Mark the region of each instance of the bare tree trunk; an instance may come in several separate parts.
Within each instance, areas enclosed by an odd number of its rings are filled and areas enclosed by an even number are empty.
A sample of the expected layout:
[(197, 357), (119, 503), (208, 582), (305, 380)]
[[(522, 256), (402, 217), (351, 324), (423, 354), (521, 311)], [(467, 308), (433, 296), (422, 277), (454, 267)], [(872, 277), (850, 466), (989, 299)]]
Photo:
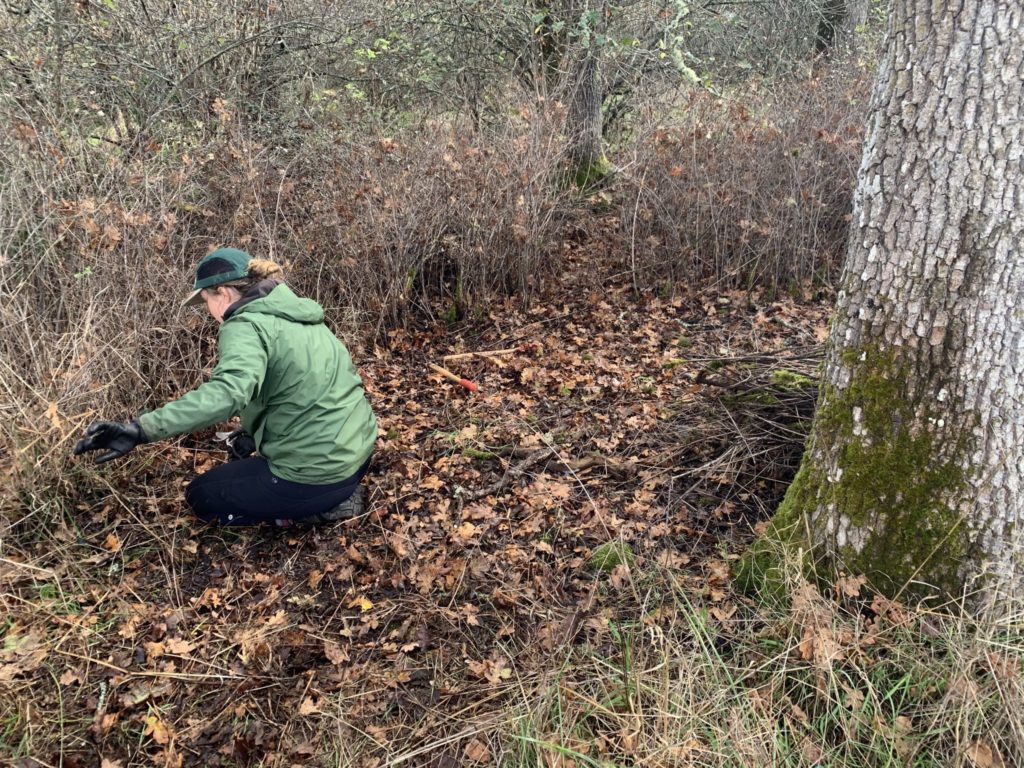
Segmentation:
[[(970, 591), (974, 605), (1010, 594), (1020, 596), (1024, 585), (1024, 257), (1024, 169), (1024, 88), (1024, 4), (1019, 0), (964, 0), (957, 13), (925, 0), (904, 0), (893, 7), (887, 46), (877, 78), (856, 192), (846, 266), (832, 327), (820, 402), (801, 469), (773, 522), (767, 538), (800, 543), (832, 567), (868, 576), (877, 588), (894, 593), (957, 595)], [(754, 564), (768, 550), (755, 548)]]
[(871, 0), (846, 0), (846, 17), (844, 21), (844, 26), (846, 34), (853, 34), (859, 27), (863, 27), (867, 23), (869, 16), (871, 4)]
[(828, 58), (840, 45), (853, 43), (858, 28), (866, 24), (870, 8), (870, 0), (824, 0), (821, 10), (815, 37), (815, 53)]
[(570, 84), (572, 90), (569, 112), (567, 117), (568, 151), (573, 177), (579, 187), (589, 186), (605, 175), (608, 169), (602, 146), (602, 119), (601, 110), (602, 96), (599, 77), (598, 52), (596, 45), (592, 43), (581, 51), (581, 56)]

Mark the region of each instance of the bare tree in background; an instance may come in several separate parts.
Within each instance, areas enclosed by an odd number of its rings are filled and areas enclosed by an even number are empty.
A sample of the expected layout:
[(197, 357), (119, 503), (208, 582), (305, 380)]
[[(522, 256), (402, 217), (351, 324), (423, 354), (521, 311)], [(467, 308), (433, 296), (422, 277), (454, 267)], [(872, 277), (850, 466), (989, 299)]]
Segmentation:
[(867, 23), (870, 6), (869, 0), (824, 0), (820, 13), (815, 39), (815, 52), (820, 55), (830, 55), (843, 41), (852, 39), (857, 29), (862, 27)]

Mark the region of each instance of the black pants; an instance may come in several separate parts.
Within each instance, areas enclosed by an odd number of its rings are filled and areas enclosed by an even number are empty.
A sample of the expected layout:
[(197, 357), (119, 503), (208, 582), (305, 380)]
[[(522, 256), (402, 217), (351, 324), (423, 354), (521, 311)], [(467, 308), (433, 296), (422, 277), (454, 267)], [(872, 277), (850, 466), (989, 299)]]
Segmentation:
[(265, 458), (256, 456), (221, 465), (195, 478), (186, 489), (185, 498), (188, 505), (201, 520), (229, 526), (239, 526), (273, 523), (277, 520), (300, 521), (304, 518), (326, 512), (350, 497), (357, 487), (369, 464), (369, 460), (351, 477), (341, 482), (325, 485), (312, 485), (289, 481), (273, 475)]

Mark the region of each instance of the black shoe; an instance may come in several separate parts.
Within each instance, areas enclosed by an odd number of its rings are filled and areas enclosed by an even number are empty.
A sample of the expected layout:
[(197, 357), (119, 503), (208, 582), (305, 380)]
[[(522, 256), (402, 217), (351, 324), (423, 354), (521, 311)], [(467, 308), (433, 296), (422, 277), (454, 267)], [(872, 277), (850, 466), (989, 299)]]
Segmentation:
[(358, 485), (350, 497), (335, 507), (323, 513), (306, 518), (301, 522), (318, 523), (326, 523), (344, 521), (362, 515), (365, 509), (365, 495), (363, 485)]

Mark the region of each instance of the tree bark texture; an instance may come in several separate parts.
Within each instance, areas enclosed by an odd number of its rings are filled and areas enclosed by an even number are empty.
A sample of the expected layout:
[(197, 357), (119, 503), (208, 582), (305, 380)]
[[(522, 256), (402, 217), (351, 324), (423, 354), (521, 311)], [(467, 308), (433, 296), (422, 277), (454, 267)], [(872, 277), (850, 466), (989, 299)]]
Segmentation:
[(846, 264), (831, 331), (820, 400), (802, 466), (768, 534), (802, 542), (834, 567), (869, 577), (877, 588), (903, 595), (969, 595), (973, 604), (1010, 594), (1021, 597), (1024, 584), (1024, 256), (1024, 2), (968, 0), (953, 4), (896, 0), (873, 95), (865, 147), (858, 178)]
[(603, 131), (601, 110), (602, 96), (600, 81), (598, 46), (592, 42), (589, 46), (580, 50), (573, 77), (569, 86), (572, 90), (569, 110), (567, 116), (568, 152), (574, 178), (578, 186), (585, 187), (604, 176), (607, 171), (607, 161), (603, 152), (602, 141)]

